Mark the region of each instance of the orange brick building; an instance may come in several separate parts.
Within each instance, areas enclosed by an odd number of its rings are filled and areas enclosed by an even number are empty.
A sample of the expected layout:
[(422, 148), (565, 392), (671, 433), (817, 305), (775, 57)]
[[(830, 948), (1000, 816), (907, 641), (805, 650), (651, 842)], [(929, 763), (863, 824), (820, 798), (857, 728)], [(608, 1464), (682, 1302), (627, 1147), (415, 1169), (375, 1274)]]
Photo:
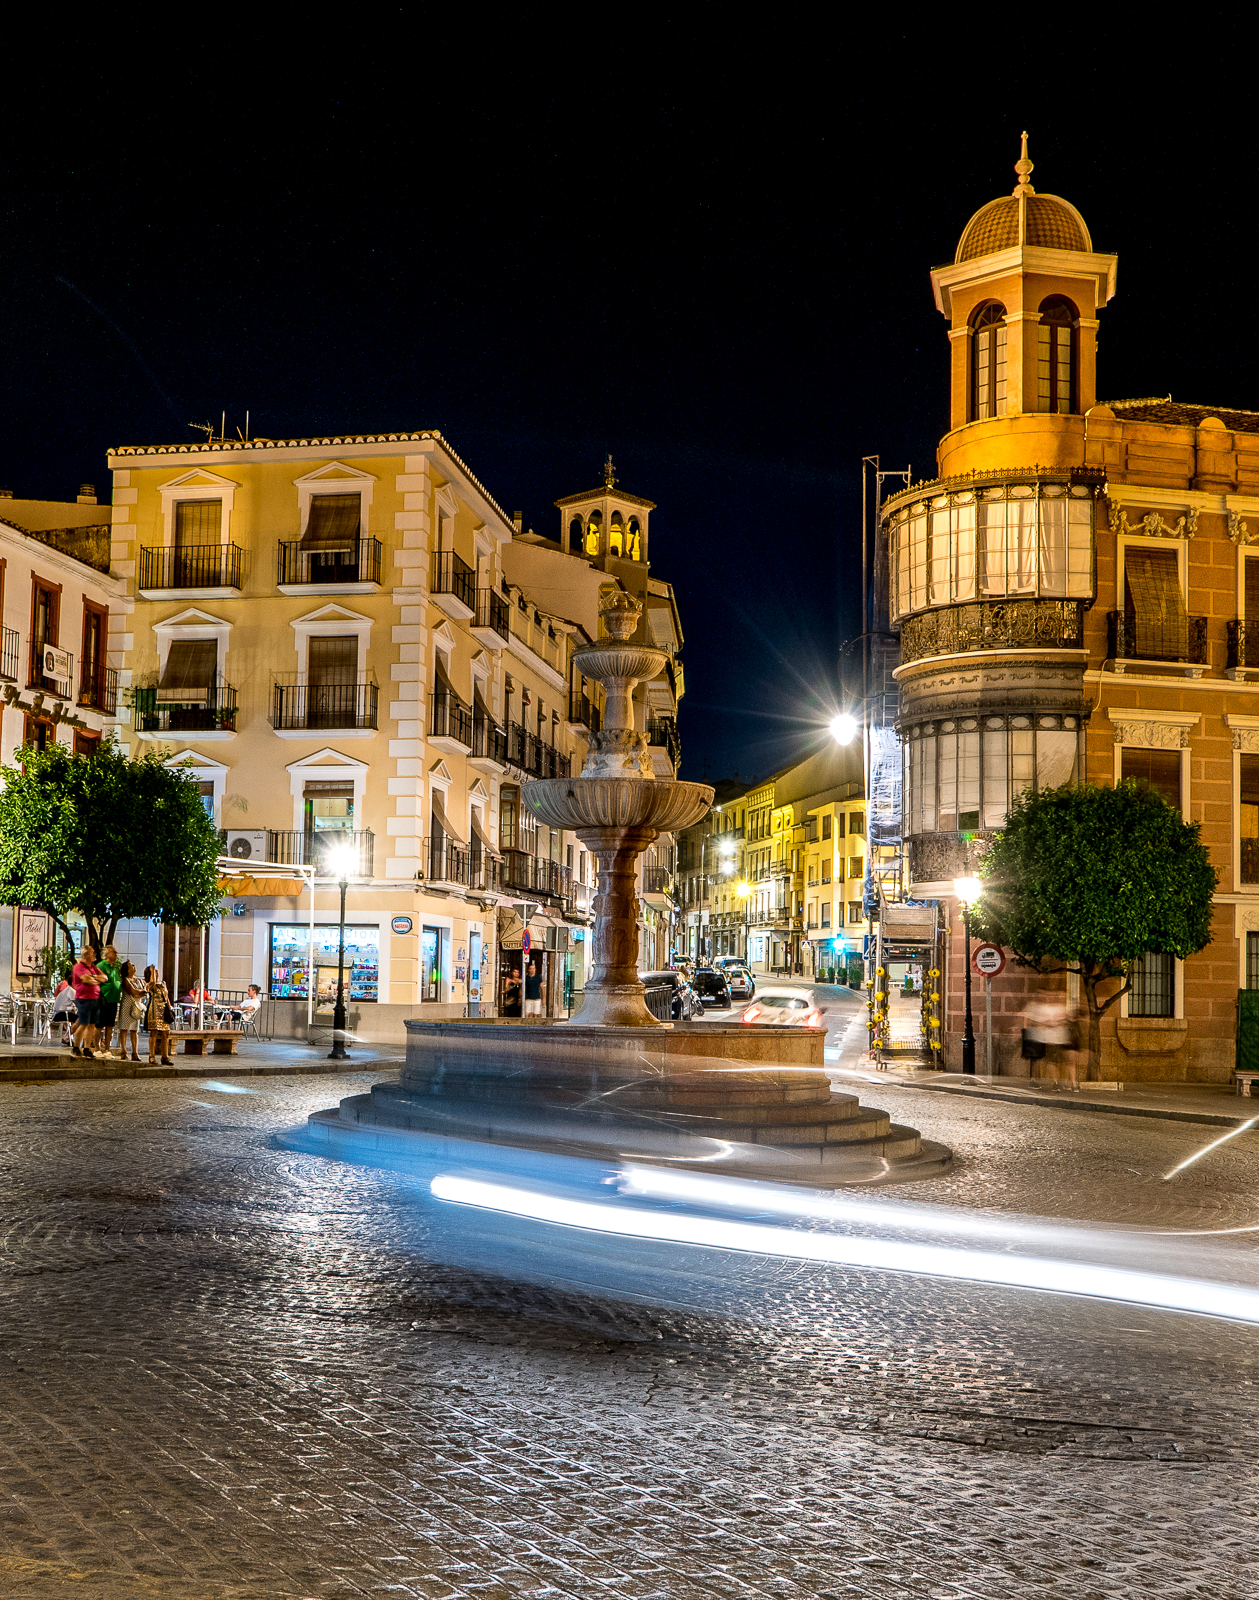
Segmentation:
[[(1211, 946), (1184, 963), (1152, 953), (1137, 964), (1131, 993), (1104, 1019), (1102, 1076), (1114, 1080), (1226, 1081), (1231, 1073), (1237, 989), (1259, 985), (1259, 413), (1157, 399), (1096, 401), (1098, 316), (1115, 291), (1117, 258), (1094, 253), (1086, 224), (1070, 202), (1033, 190), (1025, 143), (1014, 193), (982, 207), (965, 227), (953, 263), (931, 274), (937, 305), (948, 321), (951, 346), (951, 428), (938, 447), (938, 479), (914, 485), (882, 506), (893, 628), (899, 632), (904, 825), (910, 895), (939, 901), (950, 926), (943, 1056), (954, 1071), (960, 1064), (963, 962), (953, 878), (967, 872), (1019, 793), (1071, 780), (1146, 779), (1196, 822), (1220, 872)], [(1028, 1001), (1037, 992), (1058, 997), (1083, 1016), (1074, 978), (1039, 979), (1009, 965), (992, 987), (994, 1070), (1028, 1072), (1019, 1050)], [(979, 1068), (986, 1064), (982, 985), (974, 988)]]

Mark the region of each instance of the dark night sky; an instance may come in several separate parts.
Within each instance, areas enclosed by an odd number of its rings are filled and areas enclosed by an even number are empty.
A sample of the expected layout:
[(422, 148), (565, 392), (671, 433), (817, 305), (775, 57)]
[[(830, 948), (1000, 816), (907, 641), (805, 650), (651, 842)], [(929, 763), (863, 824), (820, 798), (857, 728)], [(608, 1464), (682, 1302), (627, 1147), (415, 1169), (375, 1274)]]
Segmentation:
[(1194, 43), (1165, 37), (1166, 55), (1138, 58), (1121, 27), (1047, 45), (1014, 37), (786, 32), (792, 13), (718, 44), (716, 10), (669, 28), (668, 41), (522, 36), (457, 35), (442, 12), (369, 10), (371, 49), (356, 50), (352, 16), (306, 44), (165, 39), (154, 57), (83, 52), (8, 90), (1, 240), (6, 303), (0, 342), (5, 410), (0, 481), (20, 495), (72, 498), (82, 478), (106, 488), (109, 445), (194, 439), (186, 422), (220, 417), (270, 436), (436, 426), (506, 508), (553, 537), (556, 497), (592, 486), (610, 449), (624, 487), (653, 499), (652, 570), (676, 583), (685, 634), (684, 777), (763, 774), (805, 753), (837, 705), (837, 647), (859, 624), (861, 455), (929, 475), (946, 417), (947, 338), (929, 295), (928, 269), (950, 258), (969, 214), (1013, 185), (1020, 127), (1031, 129), (1035, 186), (1078, 204), (1100, 249), (1120, 252), (1119, 293), (1101, 319), (1099, 395), (1157, 395), (1256, 409), (1256, 116), (1231, 13), (1195, 12)]

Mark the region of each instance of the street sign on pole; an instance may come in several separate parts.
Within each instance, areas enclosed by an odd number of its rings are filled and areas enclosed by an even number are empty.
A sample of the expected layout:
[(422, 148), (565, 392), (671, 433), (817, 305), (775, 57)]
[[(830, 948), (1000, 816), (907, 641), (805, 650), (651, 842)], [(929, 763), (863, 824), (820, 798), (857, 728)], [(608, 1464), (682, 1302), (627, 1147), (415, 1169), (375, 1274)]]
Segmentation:
[(975, 973), (989, 979), (998, 975), (1004, 970), (1006, 959), (1001, 948), (988, 944), (979, 944), (972, 954), (972, 967)]
[(522, 932), (521, 939), (521, 951), (527, 954), (531, 948), (531, 936), (529, 928), (525, 928)]

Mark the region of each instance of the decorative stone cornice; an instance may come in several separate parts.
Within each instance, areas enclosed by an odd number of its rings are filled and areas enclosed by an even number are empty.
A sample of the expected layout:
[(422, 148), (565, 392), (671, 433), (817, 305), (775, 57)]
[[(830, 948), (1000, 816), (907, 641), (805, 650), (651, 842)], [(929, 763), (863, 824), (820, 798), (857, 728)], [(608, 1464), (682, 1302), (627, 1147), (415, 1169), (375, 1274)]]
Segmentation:
[(1171, 539), (1191, 539), (1196, 536), (1199, 516), (1198, 507), (1189, 506), (1174, 525), (1169, 524), (1160, 511), (1148, 512), (1136, 527), (1129, 522), (1127, 511), (1112, 499), (1109, 504), (1109, 520), (1111, 531), (1117, 536), (1165, 537)]
[(1233, 749), (1242, 753), (1259, 754), (1259, 718), (1233, 713), (1226, 713), (1223, 720), (1231, 735)]
[(1244, 546), (1259, 542), (1259, 528), (1252, 532), (1247, 522), (1243, 520), (1238, 512), (1230, 511), (1227, 513), (1228, 531), (1228, 537), (1235, 545)]
[(1142, 748), (1167, 749), (1189, 748), (1191, 730), (1201, 722), (1201, 713), (1111, 707), (1106, 711), (1114, 729), (1113, 738), (1115, 745)]

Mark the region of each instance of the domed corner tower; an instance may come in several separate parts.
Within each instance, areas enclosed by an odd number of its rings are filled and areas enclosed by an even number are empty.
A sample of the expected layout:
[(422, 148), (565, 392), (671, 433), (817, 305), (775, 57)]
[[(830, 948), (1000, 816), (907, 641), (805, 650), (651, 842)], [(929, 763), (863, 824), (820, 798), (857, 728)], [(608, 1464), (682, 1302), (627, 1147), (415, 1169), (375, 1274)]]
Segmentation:
[(964, 227), (953, 262), (931, 273), (936, 306), (948, 320), (952, 352), (950, 379), (950, 430), (938, 448), (938, 470), (943, 478), (970, 471), (1031, 464), (1072, 465), (1083, 461), (1083, 416), (1096, 401), (1096, 337), (1099, 311), (1115, 294), (1117, 256), (1094, 252), (1089, 231), (1079, 211), (1063, 198), (1034, 191), (1025, 132), (1014, 191), (981, 207)]
[(1014, 799), (1029, 788), (1052, 787), (1084, 776), (1085, 668), (1084, 614), (1096, 598), (1095, 524), (1104, 472), (1085, 465), (1084, 411), (1094, 404), (1096, 311), (1113, 293), (1117, 258), (1094, 254), (1084, 221), (1069, 202), (1033, 192), (1024, 136), (1016, 189), (976, 212), (962, 233), (954, 263), (932, 273), (937, 303), (952, 324), (952, 429), (940, 445), (941, 476), (892, 496), (880, 510), (880, 536), (886, 540), (889, 622), (900, 635), (900, 732), (903, 750), (903, 834), (907, 843), (910, 893), (916, 898), (950, 898), (955, 877), (972, 872), (984, 835), (1002, 827)]

